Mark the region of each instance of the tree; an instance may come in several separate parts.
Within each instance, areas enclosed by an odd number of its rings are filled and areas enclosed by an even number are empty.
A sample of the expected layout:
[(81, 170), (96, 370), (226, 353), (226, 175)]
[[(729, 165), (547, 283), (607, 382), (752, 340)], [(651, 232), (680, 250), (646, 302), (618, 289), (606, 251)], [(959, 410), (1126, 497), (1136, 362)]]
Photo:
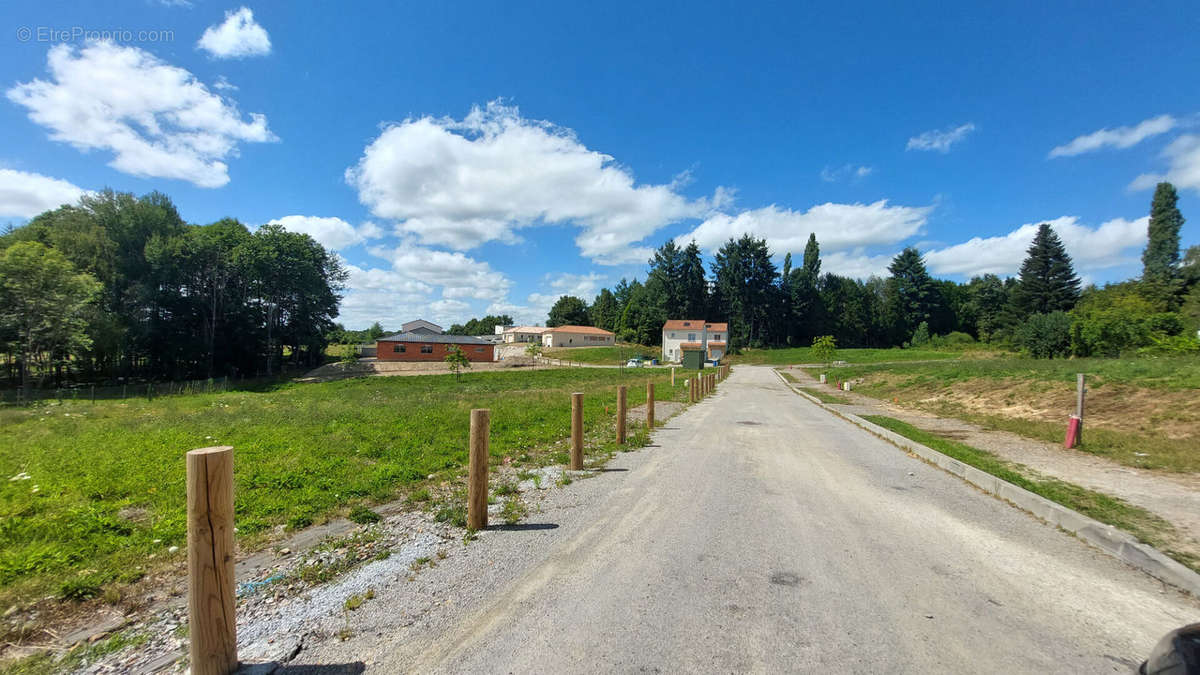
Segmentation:
[(1035, 358), (1051, 358), (1068, 356), (1071, 348), (1071, 317), (1061, 310), (1048, 313), (1037, 313), (1030, 316), (1016, 331), (1015, 343)]
[(831, 363), (836, 357), (836, 341), (834, 337), (829, 335), (815, 337), (812, 343), (812, 352), (818, 361), (827, 364)]
[(1039, 227), (1020, 269), (1019, 282), (1012, 295), (1012, 304), (1017, 315), (1027, 317), (1033, 314), (1047, 314), (1058, 311), (1069, 311), (1077, 302), (1080, 290), (1080, 282), (1073, 269), (1072, 262), (1061, 241), (1048, 223), (1042, 223)]
[(1180, 230), (1185, 220), (1177, 207), (1178, 197), (1175, 187), (1171, 183), (1162, 182), (1157, 185), (1152, 201), (1148, 230), (1148, 242), (1142, 256), (1143, 266), (1143, 281), (1167, 282), (1176, 278), (1179, 262)]
[(826, 308), (821, 298), (819, 289), (821, 264), (819, 246), (815, 234), (811, 233), (804, 252), (802, 266), (791, 270), (785, 275), (781, 285), (784, 295), (785, 306), (783, 313), (785, 317), (787, 338), (794, 344), (801, 344), (808, 339), (815, 337), (826, 328)]
[(1003, 281), (996, 274), (986, 274), (980, 277), (973, 277), (967, 285), (966, 291), (967, 297), (963, 307), (968, 322), (967, 331), (981, 341), (988, 342), (1003, 326), (1004, 309), (1008, 304), (1008, 293)]
[(18, 243), (0, 252), (0, 333), (11, 335), (7, 350), (19, 358), (22, 384), (27, 393), (31, 385), (32, 364), (37, 363), (44, 370), (47, 363), (65, 363), (69, 356), (89, 346), (90, 342), (86, 332), (85, 309), (101, 291), (101, 284), (89, 274), (79, 273), (63, 254), (40, 243), (31, 241)]
[(471, 367), (470, 361), (459, 347), (452, 345), (447, 351), (444, 361), (448, 365), (450, 370), (456, 375), (456, 380), (461, 380), (461, 369)]
[(376, 321), (366, 330), (366, 337), (368, 342), (376, 342), (380, 338), (384, 336), (385, 332), (380, 323)]
[(779, 288), (776, 283), (778, 271), (771, 260), (771, 253), (764, 239), (757, 239), (747, 234), (738, 239), (730, 239), (716, 254), (712, 267), (716, 279), (714, 304), (720, 317), (707, 317), (708, 320), (727, 319), (730, 325), (730, 351), (747, 346), (760, 346), (771, 343), (773, 329), (777, 328), (779, 300)]
[(595, 327), (615, 332), (620, 317), (618, 304), (614, 295), (608, 288), (603, 288), (595, 298), (590, 309), (590, 317)]
[(543, 347), (541, 343), (536, 342), (532, 342), (527, 345), (525, 351), (526, 355), (535, 359), (541, 355), (543, 351)]
[(708, 314), (710, 307), (709, 289), (700, 249), (696, 242), (692, 241), (683, 249), (679, 283), (681, 298), (681, 303), (678, 307), (668, 308), (668, 313), (677, 312), (678, 318), (709, 319)]
[(909, 338), (920, 323), (929, 321), (939, 307), (939, 296), (933, 280), (928, 273), (922, 256), (915, 247), (907, 247), (893, 259), (888, 269), (892, 273), (887, 284), (887, 308), (893, 329), (892, 339), (894, 344)]
[(646, 285), (655, 287), (657, 295), (653, 300), (668, 313), (680, 311), (684, 304), (683, 273), (683, 253), (672, 240), (668, 240), (665, 244), (656, 250), (652, 258), (648, 261), (649, 269)]
[(546, 326), (553, 327), (568, 325), (590, 325), (587, 304), (581, 299), (574, 296), (562, 295), (550, 309)]

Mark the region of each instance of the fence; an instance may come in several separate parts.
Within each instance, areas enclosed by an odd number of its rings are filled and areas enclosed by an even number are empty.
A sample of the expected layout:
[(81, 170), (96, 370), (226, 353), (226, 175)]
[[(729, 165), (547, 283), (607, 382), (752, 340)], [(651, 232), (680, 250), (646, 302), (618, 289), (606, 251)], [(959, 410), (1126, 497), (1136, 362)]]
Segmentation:
[[(234, 539), (233, 447), (221, 446), (189, 451), (186, 456), (187, 480), (189, 647), (191, 672), (216, 675), (232, 674), (239, 666), (237, 657)], [(487, 528), (487, 509), (491, 410), (474, 408), (470, 413), (468, 466), (467, 523), (470, 529)], [(584, 393), (571, 393), (571, 447), (568, 459), (570, 470), (584, 469)], [(689, 384), (692, 400), (714, 391), (716, 386), (728, 373), (728, 366), (716, 373), (696, 376)], [(621, 385), (618, 389), (616, 438), (619, 445), (626, 443), (627, 389)], [(655, 428), (654, 413), (655, 389), (653, 382), (647, 382), (647, 430)]]

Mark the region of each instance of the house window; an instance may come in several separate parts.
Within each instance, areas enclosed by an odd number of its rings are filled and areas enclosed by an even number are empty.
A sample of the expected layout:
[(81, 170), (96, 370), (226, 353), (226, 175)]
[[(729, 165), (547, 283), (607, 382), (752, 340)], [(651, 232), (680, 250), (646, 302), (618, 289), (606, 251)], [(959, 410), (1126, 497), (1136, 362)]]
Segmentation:
[(404, 353), (406, 350), (404, 345), (400, 344), (394, 344), (393, 347), (393, 353)]
[(713, 340), (719, 341), (721, 340), (721, 336), (718, 332), (718, 334), (713, 334), (711, 338)]
[(484, 352), (484, 348), (482, 347), (476, 347), (475, 350), (476, 353), (482, 353)]
[(420, 350), (422, 354), (433, 354), (433, 345), (429, 344), (421, 345), (421, 350)]
[(688, 336), (687, 340), (690, 342), (694, 342), (696, 339), (696, 337), (694, 333), (689, 333)]

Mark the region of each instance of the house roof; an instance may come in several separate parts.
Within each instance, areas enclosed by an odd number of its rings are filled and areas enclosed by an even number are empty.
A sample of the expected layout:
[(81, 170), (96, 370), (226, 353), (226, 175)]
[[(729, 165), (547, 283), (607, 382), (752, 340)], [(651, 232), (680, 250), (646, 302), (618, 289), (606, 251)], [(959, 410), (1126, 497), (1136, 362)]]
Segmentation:
[(703, 320), (678, 319), (676, 320), (669, 320), (663, 325), (663, 330), (699, 330), (705, 327), (710, 331), (719, 331), (723, 332), (727, 330), (727, 323), (707, 323)]
[(698, 342), (685, 342), (680, 344), (680, 350), (695, 350), (699, 351), (704, 349), (703, 344)]
[(504, 330), (505, 333), (535, 333), (539, 334), (551, 329), (543, 326), (515, 326)]
[(447, 335), (443, 334), (430, 335), (407, 333), (399, 333), (382, 337), (377, 341), (385, 342), (426, 343), (453, 344), (486, 345), (491, 343), (474, 336)]
[(438, 325), (423, 319), (417, 319), (404, 323), (401, 327), (403, 332), (411, 331), (415, 327), (419, 327), (423, 326), (440, 332), (444, 329)]
[(578, 334), (589, 334), (609, 336), (613, 336), (615, 334), (606, 330), (590, 326), (566, 325), (545, 329), (549, 332), (553, 333), (558, 332), (562, 332)]
[(709, 347), (725, 347), (727, 342), (723, 341), (709, 341), (708, 344)]

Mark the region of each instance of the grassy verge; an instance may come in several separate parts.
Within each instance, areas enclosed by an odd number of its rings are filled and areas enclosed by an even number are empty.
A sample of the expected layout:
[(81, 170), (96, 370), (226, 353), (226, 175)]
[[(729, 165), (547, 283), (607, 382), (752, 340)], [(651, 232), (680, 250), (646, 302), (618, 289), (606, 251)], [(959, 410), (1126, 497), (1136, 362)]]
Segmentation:
[(0, 607), (53, 595), (80, 600), (136, 579), (158, 566), (179, 564), (184, 558), (186, 538), (184, 452), (197, 447), (228, 444), (235, 448), (236, 523), (242, 548), (261, 546), (280, 528), (298, 529), (348, 511), (353, 505), (387, 501), (414, 489), (433, 475), (438, 481), (458, 477), (465, 466), (470, 408), (492, 409), (491, 450), (493, 460), (534, 461), (541, 449), (552, 448), (569, 434), (570, 392), (586, 391), (584, 418), (590, 437), (612, 436), (617, 384), (628, 384), (631, 407), (645, 402), (645, 381), (655, 381), (657, 400), (683, 400), (683, 387), (672, 388), (666, 372), (593, 369), (468, 373), (459, 381), (449, 375), (357, 379), (317, 384), (288, 384), (260, 392), (239, 391), (145, 400), (69, 403), (0, 411)]
[(661, 358), (661, 348), (634, 344), (620, 344), (613, 346), (601, 347), (558, 348), (544, 350), (544, 357), (595, 365), (621, 365), (627, 362), (630, 358), (641, 357), (646, 360)]
[(1030, 438), (1058, 443), (1062, 441), (1067, 415), (1075, 409), (1076, 373), (1086, 372), (1088, 390), (1083, 442), (1078, 449), (1134, 467), (1186, 473), (1200, 472), (1200, 454), (1195, 451), (1200, 432), (1200, 358), (1193, 356), (1159, 358), (1042, 360), (1015, 357), (964, 361), (851, 366), (834, 369), (809, 368), (810, 375), (825, 372), (840, 379), (863, 379), (857, 391), (943, 416), (959, 418), (992, 429), (1009, 431)]
[(1119, 528), (1133, 535), (1142, 541), (1161, 550), (1192, 569), (1200, 571), (1200, 559), (1170, 549), (1169, 543), (1176, 532), (1171, 524), (1150, 512), (1119, 499), (1060, 480), (1038, 476), (1020, 466), (1005, 461), (990, 453), (959, 442), (936, 435), (890, 417), (869, 415), (862, 418), (912, 440), (1099, 521)]
[[(965, 351), (948, 351), (891, 348), (891, 349), (838, 349), (835, 359), (853, 364), (904, 361), (944, 359), (954, 359), (962, 357)], [(745, 349), (739, 354), (729, 356), (726, 361), (733, 364), (762, 365), (783, 365), (809, 363), (819, 363), (822, 359), (816, 356), (810, 347), (763, 349)]]
[[(828, 393), (818, 388), (800, 386), (800, 389), (824, 403), (829, 404), (849, 404), (850, 401), (842, 397)], [(794, 384), (800, 384), (798, 380), (792, 375), (786, 372), (780, 371), (780, 374), (788, 381)]]

